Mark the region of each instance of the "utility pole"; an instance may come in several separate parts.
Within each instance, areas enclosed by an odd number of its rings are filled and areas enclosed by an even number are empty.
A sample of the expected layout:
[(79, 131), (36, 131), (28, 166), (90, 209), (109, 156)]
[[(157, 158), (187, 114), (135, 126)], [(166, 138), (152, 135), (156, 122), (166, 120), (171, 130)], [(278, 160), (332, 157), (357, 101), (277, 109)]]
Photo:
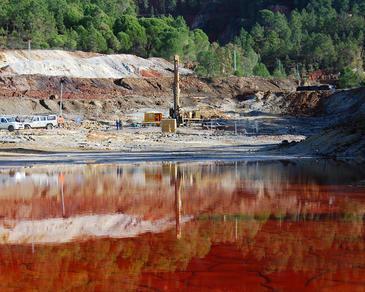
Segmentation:
[(299, 64), (296, 65), (297, 77), (299, 85), (301, 85), (301, 75), (299, 69)]
[(64, 116), (63, 115), (63, 87), (65, 79), (64, 81), (63, 77), (60, 81), (60, 117)]
[(174, 60), (174, 106), (174, 114), (173, 118), (176, 119), (178, 127), (180, 124), (180, 85), (179, 66), (180, 61), (178, 55), (175, 55)]
[(31, 39), (28, 39), (28, 59), (30, 62), (31, 48)]
[(31, 75), (31, 40), (29, 37), (27, 41), (28, 43), (28, 61), (29, 71), (29, 75)]

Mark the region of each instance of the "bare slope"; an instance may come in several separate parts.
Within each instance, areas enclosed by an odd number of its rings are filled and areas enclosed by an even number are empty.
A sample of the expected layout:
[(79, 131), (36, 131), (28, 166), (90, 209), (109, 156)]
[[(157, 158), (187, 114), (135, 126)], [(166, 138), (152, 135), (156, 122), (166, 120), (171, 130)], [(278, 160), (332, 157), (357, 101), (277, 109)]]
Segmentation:
[(329, 97), (323, 104), (323, 118), (326, 120), (328, 127), (319, 134), (308, 138), (304, 141), (295, 146), (290, 149), (290, 153), (306, 155), (334, 156), (335, 157), (353, 157), (361, 160), (365, 160), (365, 87), (357, 89), (339, 92)]
[[(173, 77), (127, 78), (77, 78), (65, 77), (63, 96), (66, 114), (75, 114), (87, 117), (98, 116), (102, 114), (107, 118), (113, 118), (112, 115), (147, 108), (158, 110), (163, 109), (168, 110), (172, 103), (172, 97)], [(293, 109), (290, 102), (285, 102), (288, 93), (282, 93), (293, 90), (295, 83), (289, 80), (275, 80), (260, 78), (244, 78), (232, 77), (212, 79), (202, 79), (192, 76), (181, 76), (181, 100), (184, 108), (199, 108), (206, 107), (219, 110), (239, 113), (260, 109), (265, 112), (286, 113), (288, 108)], [(15, 76), (0, 76), (0, 114), (24, 114), (57, 112), (59, 108), (60, 82), (61, 77), (37, 75), (19, 75)]]
[[(92, 53), (78, 52), (71, 52), (59, 50), (33, 50), (30, 52), (22, 50), (5, 50), (0, 53), (0, 76), (28, 75), (63, 76), (69, 77), (82, 78), (111, 78), (165, 76), (172, 76), (173, 65), (169, 62), (163, 59), (155, 58), (145, 59), (132, 55), (105, 55)], [(181, 68), (181, 74), (187, 74), (193, 73), (191, 71)]]

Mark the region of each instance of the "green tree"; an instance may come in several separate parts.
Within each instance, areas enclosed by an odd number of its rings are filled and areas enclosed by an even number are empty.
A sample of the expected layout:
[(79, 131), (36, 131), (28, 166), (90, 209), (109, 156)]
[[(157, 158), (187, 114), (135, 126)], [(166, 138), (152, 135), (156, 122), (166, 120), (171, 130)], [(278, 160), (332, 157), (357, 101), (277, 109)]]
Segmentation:
[(131, 40), (130, 39), (129, 35), (124, 32), (119, 32), (117, 36), (118, 42), (119, 40), (120, 47), (120, 51), (125, 52), (126, 52), (130, 51), (133, 45)]
[(341, 72), (339, 80), (339, 84), (341, 88), (351, 88), (355, 87), (364, 86), (365, 82), (364, 72), (362, 72), (357, 69), (353, 69), (349, 67), (347, 67)]
[(212, 77), (220, 75), (220, 70), (219, 59), (218, 59), (213, 46), (213, 48), (208, 49), (210, 50), (200, 52), (197, 57), (199, 65), (198, 65), (196, 70), (199, 75), (205, 77)]
[(164, 33), (170, 29), (172, 28), (167, 24), (165, 19), (159, 18), (143, 18), (139, 21), (144, 28), (146, 32), (146, 41), (145, 50), (147, 57), (159, 55), (161, 51), (161, 46), (163, 46), (163, 37)]
[(83, 26), (80, 26), (78, 30), (79, 40), (79, 48), (86, 51), (101, 52), (107, 52), (108, 49), (107, 42), (101, 33), (91, 24), (86, 30)]
[(16, 31), (19, 39), (17, 40), (20, 46), (21, 46), (25, 39), (32, 39), (32, 46), (35, 48), (48, 48), (48, 43), (54, 36), (57, 32), (55, 20), (53, 16), (47, 8), (47, 4), (45, 0), (20, 0), (12, 3), (8, 11), (11, 30)]
[(5, 48), (7, 44), (8, 40), (7, 42), (7, 32), (2, 28), (0, 28), (0, 48)]
[(75, 30), (71, 29), (70, 29), (66, 31), (64, 37), (65, 38), (64, 43), (64, 48), (66, 49), (73, 50), (77, 49), (79, 36), (78, 37), (78, 33)]
[(253, 72), (253, 74), (256, 76), (264, 77), (266, 78), (270, 77), (270, 73), (265, 65), (266, 64), (260, 63), (259, 63), (254, 67)]
[(281, 59), (277, 59), (275, 68), (273, 72), (273, 76), (277, 78), (283, 78), (287, 77), (284, 67), (281, 61), (279, 60)]
[(67, 7), (67, 9), (64, 16), (64, 23), (67, 28), (70, 28), (75, 26), (79, 24), (83, 18), (84, 17), (84, 13), (82, 8), (81, 6), (76, 4), (77, 3), (70, 3)]
[(124, 52), (135, 52), (144, 53), (144, 47), (147, 42), (147, 38), (145, 28), (140, 24), (138, 19), (134, 16), (130, 15), (123, 15), (116, 20), (114, 24), (114, 33), (118, 35), (119, 42), (124, 42), (120, 45)]
[(259, 61), (259, 55), (251, 48), (250, 48), (242, 52), (242, 58), (240, 63), (242, 64), (242, 75), (245, 76), (251, 76), (255, 75), (254, 70), (257, 65), (258, 65)]
[(309, 35), (306, 40), (303, 47), (303, 52), (306, 59), (306, 62), (312, 64), (317, 67), (328, 67), (335, 63), (334, 62), (336, 58), (336, 54), (333, 42), (330, 36), (322, 33), (314, 33)]

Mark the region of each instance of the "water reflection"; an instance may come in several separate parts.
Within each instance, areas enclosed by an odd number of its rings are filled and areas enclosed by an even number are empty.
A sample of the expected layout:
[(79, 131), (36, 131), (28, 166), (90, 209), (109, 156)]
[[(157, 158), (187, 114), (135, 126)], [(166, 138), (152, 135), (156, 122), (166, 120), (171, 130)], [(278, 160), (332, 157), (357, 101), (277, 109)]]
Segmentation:
[(363, 165), (349, 165), (343, 162), (303, 160), (297, 161), (175, 164), (171, 163), (107, 166), (96, 165), (80, 166), (38, 167), (25, 169), (5, 170), (0, 174), (0, 282), (3, 288), (13, 287), (23, 289), (39, 286), (52, 290), (56, 289), (117, 290), (123, 289), (138, 290), (214, 289), (221, 290), (284, 289), (288, 290), (326, 288), (365, 290), (365, 235), (364, 231), (365, 199), (365, 169)]

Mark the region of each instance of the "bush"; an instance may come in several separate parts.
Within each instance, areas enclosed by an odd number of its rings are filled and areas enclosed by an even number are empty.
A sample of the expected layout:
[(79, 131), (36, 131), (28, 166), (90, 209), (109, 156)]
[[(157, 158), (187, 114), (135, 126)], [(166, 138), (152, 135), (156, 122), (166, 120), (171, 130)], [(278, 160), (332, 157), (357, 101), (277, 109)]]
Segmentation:
[(352, 88), (362, 86), (365, 84), (365, 77), (363, 72), (357, 69), (354, 69), (347, 67), (341, 72), (340, 76), (339, 81), (340, 88)]
[(253, 70), (253, 74), (256, 76), (265, 77), (267, 78), (270, 77), (270, 73), (265, 65), (266, 64), (260, 63), (256, 65)]

